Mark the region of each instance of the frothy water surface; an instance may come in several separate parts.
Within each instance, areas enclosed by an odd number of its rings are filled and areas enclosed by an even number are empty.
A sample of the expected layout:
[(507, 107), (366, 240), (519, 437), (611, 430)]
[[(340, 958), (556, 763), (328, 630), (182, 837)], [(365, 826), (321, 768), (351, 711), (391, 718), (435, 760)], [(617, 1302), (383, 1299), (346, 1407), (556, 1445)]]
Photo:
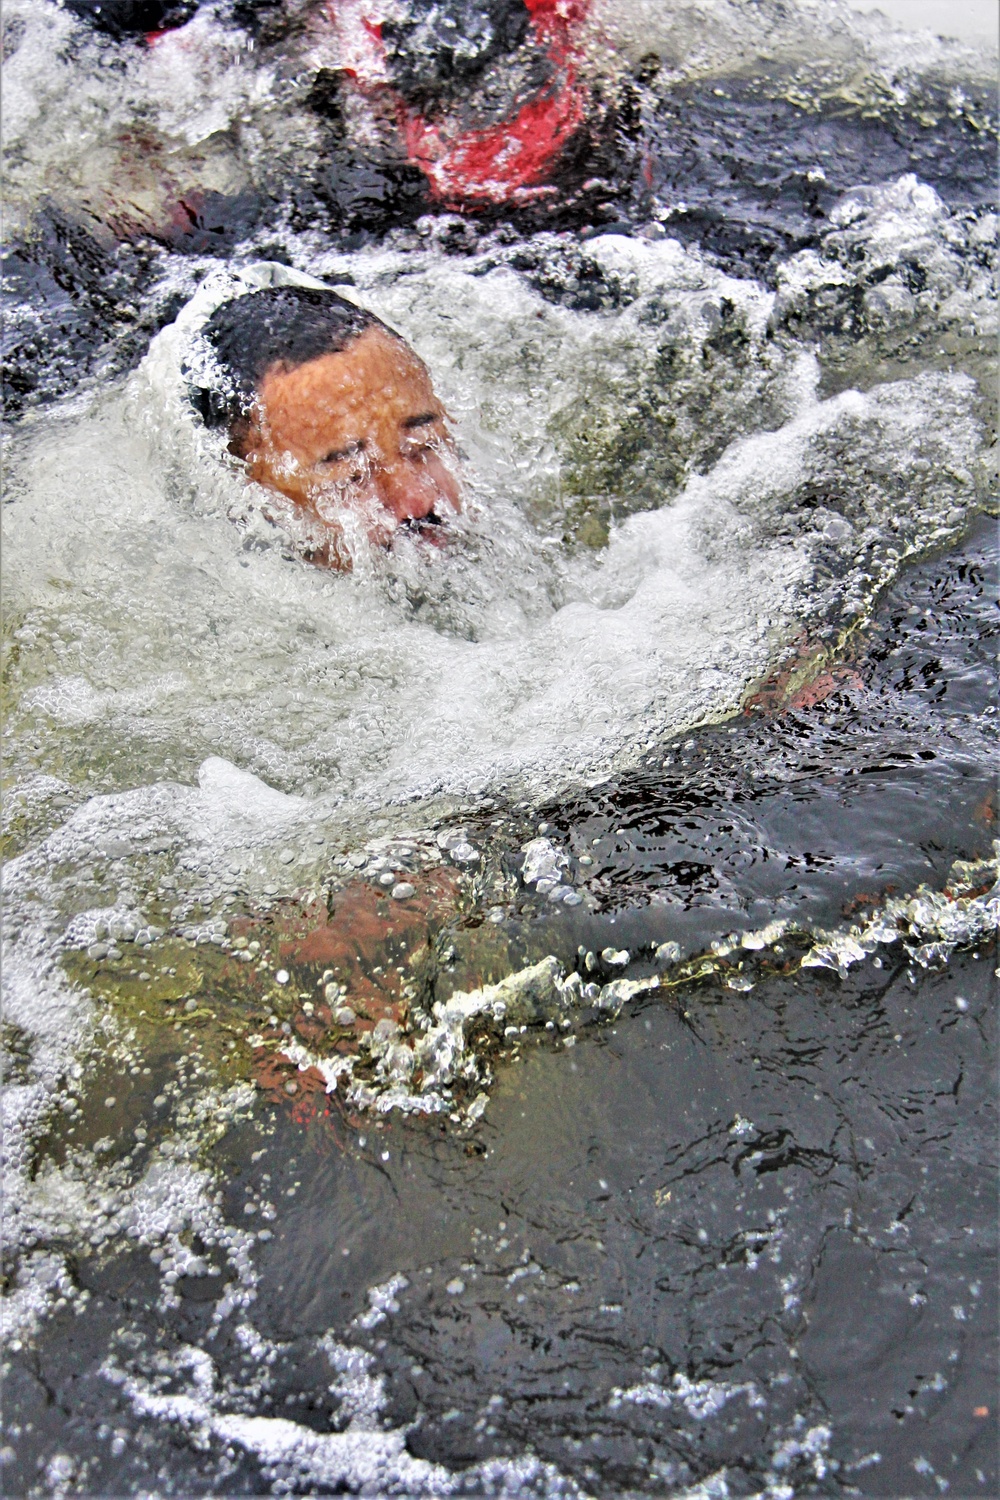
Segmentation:
[[(6, 440), (5, 1175), (11, 1450), (25, 1492), (667, 1493), (700, 1496), (991, 1491), (980, 1417), (991, 1191), (983, 1172), (991, 1019), (986, 946), (996, 911), (980, 860), (993, 824), (984, 510), (994, 506), (996, 216), (985, 185), (981, 58), (831, 6), (601, 6), (581, 44), (580, 73), (619, 113), (594, 176), (500, 218), (407, 210), (371, 96), (324, 117), (308, 88), (343, 61), (326, 13), (257, 33), (209, 8), (152, 47), (124, 49), (41, 0), (9, 9), (5, 107), (14, 227), (11, 397), (27, 409)], [(335, 286), (399, 330), (427, 363), (461, 450), (464, 506), (438, 547), (402, 535), (388, 551), (355, 536), (349, 575), (310, 566), (303, 531), (248, 481), (189, 402), (203, 319), (233, 289), (307, 277)], [(543, 1007), (482, 1017), (489, 982), (549, 955), (560, 980)], [(843, 1354), (843, 1285), (858, 1286), (866, 1329)], [(41, 1366), (61, 1394), (45, 1408), (30, 1370)], [(355, 954), (328, 947), (346, 910)], [(907, 947), (877, 913), (908, 911)], [(355, 1007), (376, 1040), (350, 1052)], [(434, 1115), (401, 1125), (391, 1102)], [(199, 211), (170, 221), (183, 192)]]
[[(199, 319), (219, 294), (210, 287), (159, 337), (133, 378), (58, 418), (27, 424), (12, 464), (9, 607), (24, 613), (18, 633), (25, 760), (85, 748), (88, 766), (127, 754), (131, 782), (183, 774), (214, 752), (286, 791), (316, 798), (319, 811), (377, 805), (429, 791), (563, 784), (625, 754), (642, 740), (731, 712), (795, 641), (827, 639), (855, 623), (902, 558), (957, 533), (976, 500), (982, 436), (973, 382), (961, 373), (930, 370), (822, 399), (816, 357), (803, 339), (774, 336), (775, 304), (801, 300), (818, 257), (808, 251), (785, 268), (779, 294), (720, 275), (673, 240), (654, 245), (613, 235), (588, 242), (587, 258), (625, 304), (597, 314), (551, 306), (506, 266), (365, 253), (321, 265), (332, 281), (351, 275), (354, 296), (399, 328), (428, 362), (465, 450), (469, 508), (440, 551), (403, 540), (389, 556), (360, 546), (351, 577), (306, 568), (191, 411), (181, 370)], [(860, 247), (885, 253), (886, 226), (910, 208), (935, 235), (927, 255), (953, 274), (941, 294), (983, 307), (953, 244), (959, 231), (929, 190), (906, 184), (890, 189)], [(852, 225), (860, 210), (848, 203), (839, 220)]]

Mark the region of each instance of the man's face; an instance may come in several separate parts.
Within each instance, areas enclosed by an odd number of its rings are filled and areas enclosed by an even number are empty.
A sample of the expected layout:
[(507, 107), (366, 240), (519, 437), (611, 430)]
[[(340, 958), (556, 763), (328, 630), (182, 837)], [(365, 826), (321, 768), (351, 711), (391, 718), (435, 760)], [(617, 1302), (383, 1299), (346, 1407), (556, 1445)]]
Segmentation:
[(445, 411), (434, 392), (426, 369), (405, 343), (378, 327), (370, 327), (340, 352), (325, 355), (290, 370), (274, 365), (261, 381), (255, 415), (241, 447), (253, 480), (274, 489), (337, 532), (346, 508), (362, 514), (370, 540), (385, 544), (400, 524), (436, 521), (460, 508), (459, 486), (449, 463), (453, 450), (445, 425)]

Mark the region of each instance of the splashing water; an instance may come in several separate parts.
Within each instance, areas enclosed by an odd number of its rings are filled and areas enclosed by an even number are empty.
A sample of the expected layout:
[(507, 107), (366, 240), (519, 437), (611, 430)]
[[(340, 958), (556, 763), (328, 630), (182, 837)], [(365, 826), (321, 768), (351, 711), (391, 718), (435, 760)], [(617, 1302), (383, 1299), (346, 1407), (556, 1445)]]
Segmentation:
[[(621, 310), (596, 316), (549, 306), (505, 267), (365, 254), (322, 266), (331, 281), (351, 276), (356, 297), (400, 329), (429, 364), (467, 454), (468, 512), (442, 552), (399, 543), (391, 554), (359, 555), (349, 579), (302, 567), (189, 408), (180, 369), (191, 328), (212, 304), (211, 287), (162, 335), (125, 389), (91, 395), (82, 411), (27, 428), (14, 453), (8, 600), (22, 617), (16, 743), (29, 745), (24, 771), (85, 743), (87, 764), (105, 777), (127, 743), (132, 781), (186, 773), (209, 752), (219, 753), (283, 790), (318, 798), (318, 809), (378, 804), (424, 792), (565, 782), (625, 753), (636, 740), (729, 713), (799, 634), (823, 637), (854, 624), (903, 557), (955, 534), (976, 502), (975, 472), (982, 443), (971, 380), (932, 371), (821, 399), (815, 357), (792, 341), (767, 343), (776, 296), (720, 276), (680, 246), (605, 237), (587, 245), (599, 273), (629, 287)], [(885, 224), (902, 196), (943, 236), (955, 229), (932, 194), (904, 185), (875, 207), (862, 247), (884, 255)], [(701, 374), (707, 350), (722, 326), (739, 346), (738, 360), (718, 359), (710, 381)], [(787, 268), (785, 302), (816, 272), (810, 254)], [(670, 360), (680, 371), (660, 384), (653, 411), (634, 409)], [(717, 405), (710, 459), (698, 415)]]
[[(527, 1421), (482, 1456), (504, 1401), (482, 1393), (429, 1403), (426, 1437), (400, 1381), (416, 1370), (425, 1275), (442, 1370), (466, 1336), (455, 1309), (473, 1303), (471, 1370), (515, 1359), (476, 1288), (487, 1231), (464, 1262), (442, 1229), (433, 1277), (389, 1238), (357, 1281), (371, 1305), (344, 1328), (322, 1237), (297, 1228), (249, 1149), (261, 1101), (228, 1058), (232, 971), (245, 959), (253, 1038), (274, 1089), (340, 1101), (362, 1152), (393, 1109), (453, 1131), (459, 1168), (493, 1173), (493, 1115), (513, 1142), (518, 1118), (499, 1062), (549, 1034), (548, 1069), (604, 1066), (576, 1018), (640, 1027), (639, 1002), (678, 993), (708, 1035), (715, 1005), (686, 998), (715, 976), (733, 1027), (776, 985), (852, 984), (891, 947), (895, 988), (931, 984), (954, 954), (987, 946), (997, 918), (987, 867), (968, 862), (962, 887), (880, 889), (865, 922), (790, 916), (769, 884), (739, 886), (741, 823), (731, 811), (714, 929), (690, 831), (683, 865), (696, 941), (639, 909), (640, 870), (594, 869), (656, 753), (730, 726), (787, 680), (822, 702), (812, 663), (847, 681), (846, 654), (911, 562), (956, 545), (993, 498), (996, 218), (982, 185), (984, 61), (927, 36), (906, 38), (839, 5), (700, 3), (584, 6), (571, 44), (520, 40), (516, 63), (480, 81), (461, 125), (385, 103), (402, 76), (343, 71), (365, 7), (267, 21), (208, 7), (155, 42), (123, 46), (44, 0), (14, 0), (5, 17), (14, 392), (26, 411), (5, 434), (6, 817), (4, 1019), (14, 1062), (4, 1094), (10, 1346), (42, 1344), (67, 1310), (95, 1315), (74, 1265), (141, 1259), (151, 1310), (110, 1333), (94, 1377), (130, 1423), (187, 1444), (169, 1483), (215, 1484), (254, 1489), (577, 1494), (620, 1486), (716, 1497), (830, 1483), (838, 1434), (783, 1348), (769, 1365), (682, 1362), (671, 1330), (607, 1336), (599, 1419), (613, 1434), (592, 1467), (571, 1418), (556, 1454)], [(352, 535), (349, 575), (309, 566), (303, 528), (252, 485), (189, 400), (204, 320), (233, 291), (285, 282), (331, 285), (396, 328), (428, 365), (460, 450), (464, 506), (437, 547), (403, 534), (386, 550)], [(314, 959), (293, 962), (261, 926), (295, 903), (313, 915), (367, 879), (385, 927), (443, 866), (471, 959), (427, 937), (433, 1006), (376, 1025), (362, 1057), (307, 1034), (325, 995), (348, 1031), (364, 1001)], [(772, 1279), (752, 1315), (792, 1334), (796, 1307), (851, 1214), (824, 1176), (823, 1243), (792, 1234), (790, 1183), (764, 1225), (748, 1193), (730, 1237), (680, 1223), (683, 1256), (711, 1244), (712, 1297), (737, 1263)], [(539, 65), (549, 68), (553, 160), (583, 118), (604, 121), (601, 150), (557, 192), (541, 185), (548, 156), (511, 195), (489, 138), (489, 193), (473, 180), (474, 152)], [(562, 1223), (553, 1244), (494, 1270), (507, 1329), (530, 1326), (529, 1297), (575, 1299), (591, 1273), (560, 1255), (575, 1238)], [(740, 1112), (729, 1132), (705, 1104), (705, 1120), (670, 1127), (716, 1138), (729, 1175), (813, 1169), (827, 1147), (794, 1152)], [(531, 1108), (569, 1203), (576, 1137), (558, 1102), (568, 1071)], [(315, 1317), (307, 1333), (264, 1332), (278, 1274)], [(599, 1270), (581, 1327), (617, 1327), (616, 1272)], [(90, 1480), (57, 1444), (39, 1466), (47, 1494)], [(207, 1312), (189, 1339), (149, 1332), (201, 1300)], [(730, 1491), (723, 1425), (731, 1420), (750, 1459)], [(635, 1457), (661, 1424), (675, 1424), (669, 1459)], [(687, 1191), (659, 1165), (657, 1214)], [(330, 1392), (333, 1407), (298, 1420), (305, 1388)], [(460, 146), (415, 168), (435, 130)], [(541, 804), (574, 823), (573, 836), (533, 821)], [(859, 1476), (882, 1462), (874, 1446), (838, 1472)], [(960, 779), (988, 731), (954, 751)], [(665, 1057), (685, 1027), (657, 1021)], [(632, 914), (611, 900), (615, 879), (636, 898)], [(231, 966), (215, 992), (206, 952)], [(511, 1184), (489, 1176), (492, 1212)], [(243, 1187), (215, 1157), (240, 1157)], [(891, 865), (877, 834), (868, 864)]]

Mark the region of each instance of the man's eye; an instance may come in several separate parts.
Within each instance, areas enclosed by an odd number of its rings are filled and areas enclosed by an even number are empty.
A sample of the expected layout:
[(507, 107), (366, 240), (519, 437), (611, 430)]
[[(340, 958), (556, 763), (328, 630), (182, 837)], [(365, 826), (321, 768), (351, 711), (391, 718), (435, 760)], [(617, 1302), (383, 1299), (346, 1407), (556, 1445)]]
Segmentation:
[(358, 451), (332, 453), (317, 462), (316, 468), (325, 478), (338, 484), (357, 485), (363, 483), (366, 477), (366, 466)]
[(320, 465), (329, 466), (349, 462), (356, 464), (363, 451), (363, 444), (356, 444), (340, 450), (333, 450), (320, 460)]

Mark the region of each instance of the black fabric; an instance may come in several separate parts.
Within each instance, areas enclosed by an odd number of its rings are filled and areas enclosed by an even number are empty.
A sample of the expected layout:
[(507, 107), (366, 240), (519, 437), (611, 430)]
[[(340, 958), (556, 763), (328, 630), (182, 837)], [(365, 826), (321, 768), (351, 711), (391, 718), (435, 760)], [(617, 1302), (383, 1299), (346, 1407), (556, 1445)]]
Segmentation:
[[(61, 0), (63, 7), (96, 29), (118, 40), (143, 37), (156, 32), (175, 29), (190, 21), (206, 0)], [(252, 35), (258, 35), (282, 9), (282, 0), (221, 0), (214, 7), (222, 20), (230, 20)]]
[(381, 36), (394, 85), (410, 103), (425, 104), (441, 95), (460, 91), (500, 58), (511, 54), (525, 41), (530, 17), (523, 0), (411, 0), (399, 17), (382, 22)]
[(145, 35), (153, 32), (175, 28), (189, 20), (198, 11), (200, 0), (62, 0), (65, 8), (100, 31), (118, 39)]

